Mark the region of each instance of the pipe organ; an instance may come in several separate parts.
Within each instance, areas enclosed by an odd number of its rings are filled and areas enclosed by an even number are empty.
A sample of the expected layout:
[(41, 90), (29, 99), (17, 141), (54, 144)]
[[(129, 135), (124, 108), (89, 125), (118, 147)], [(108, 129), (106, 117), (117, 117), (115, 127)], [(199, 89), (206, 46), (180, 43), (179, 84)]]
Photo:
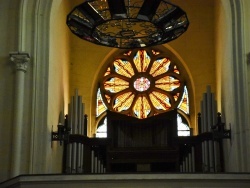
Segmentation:
[[(207, 86), (207, 91), (203, 95), (203, 99), (201, 102), (201, 127), (201, 133), (212, 132), (212, 128), (217, 122), (217, 103), (215, 99), (214, 93), (211, 93), (211, 89), (210, 86)], [(220, 172), (221, 170), (220, 166), (221, 166), (219, 158), (221, 157), (219, 155), (220, 153), (218, 149), (218, 142), (213, 139), (207, 140), (209, 139), (202, 141), (202, 164), (203, 172)]]
[(87, 138), (87, 116), (84, 110), (84, 103), (82, 103), (82, 96), (78, 96), (78, 91), (76, 90), (74, 95), (71, 99), (69, 106), (69, 111), (68, 115), (66, 119), (66, 125), (70, 131), (68, 140), (64, 144), (64, 168), (64, 172), (68, 174), (81, 173), (105, 173), (105, 169), (104, 165), (103, 154), (99, 151), (100, 147), (94, 144), (93, 139)]
[[(88, 173), (107, 173), (119, 171), (119, 164), (123, 169), (136, 170), (135, 166), (147, 163), (152, 171), (166, 172), (169, 171), (156, 164), (165, 164), (164, 168), (171, 164), (170, 171), (174, 170), (178, 172), (192, 173), (196, 172), (213, 173), (224, 171), (223, 161), (224, 159), (222, 142), (224, 138), (231, 138), (231, 130), (226, 130), (221, 120), (221, 114), (216, 112), (216, 103), (214, 95), (211, 91), (210, 87), (208, 86), (201, 102), (201, 113), (198, 114), (198, 129), (199, 134), (195, 136), (177, 136), (177, 132), (176, 115), (175, 110), (167, 113), (168, 115), (163, 114), (142, 121), (119, 114), (112, 115), (108, 110), (106, 114), (111, 114), (108, 119), (108, 138), (91, 138), (87, 136), (87, 115), (85, 115), (84, 106), (82, 102), (82, 97), (78, 95), (77, 89), (75, 94), (71, 99), (69, 106), (69, 113), (66, 117), (65, 121), (65, 125), (58, 125), (58, 132), (52, 132), (52, 141), (60, 141), (64, 148), (63, 152), (63, 173), (71, 174)], [(174, 147), (171, 151), (171, 142)], [(169, 144), (161, 144), (166, 142)], [(163, 137), (158, 135), (165, 135)]]
[(217, 101), (216, 103), (215, 97), (211, 90), (210, 86), (207, 86), (206, 93), (203, 94), (203, 98), (200, 105), (201, 109), (201, 113), (198, 114), (198, 129), (199, 134), (197, 136), (185, 137), (179, 138), (180, 153), (180, 172), (200, 172), (209, 173), (224, 172), (224, 166), (223, 145), (222, 140), (225, 138), (231, 138), (231, 130), (224, 129), (224, 125), (221, 121), (221, 114), (216, 112)]
[[(76, 90), (74, 95), (71, 99), (68, 109), (69, 109), (68, 118), (68, 126), (70, 130), (70, 134), (88, 135), (87, 134), (86, 130), (87, 125), (85, 124), (86, 122), (84, 114), (84, 105), (82, 102), (82, 97), (78, 95), (78, 91)], [(80, 143), (72, 142), (74, 143), (69, 143), (67, 144), (66, 163), (66, 173), (80, 173), (84, 172), (83, 162), (84, 150), (84, 145)]]

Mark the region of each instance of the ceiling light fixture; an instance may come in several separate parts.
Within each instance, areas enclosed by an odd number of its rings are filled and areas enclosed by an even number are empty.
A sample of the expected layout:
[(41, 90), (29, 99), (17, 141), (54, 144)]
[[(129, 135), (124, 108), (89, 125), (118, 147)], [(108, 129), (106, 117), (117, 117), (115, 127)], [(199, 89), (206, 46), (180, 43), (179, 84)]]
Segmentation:
[(187, 30), (189, 23), (186, 13), (180, 8), (164, 0), (85, 0), (83, 3), (75, 7), (67, 16), (67, 24), (70, 30), (78, 37), (87, 41), (100, 45), (125, 49), (145, 47), (163, 44), (173, 40), (177, 38)]

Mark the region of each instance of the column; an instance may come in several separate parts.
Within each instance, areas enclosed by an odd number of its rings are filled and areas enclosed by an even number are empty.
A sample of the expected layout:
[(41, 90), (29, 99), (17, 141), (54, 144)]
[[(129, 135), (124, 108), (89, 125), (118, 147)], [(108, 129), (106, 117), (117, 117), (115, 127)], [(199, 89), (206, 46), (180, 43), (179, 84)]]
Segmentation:
[(13, 124), (13, 135), (12, 140), (11, 171), (11, 177), (13, 177), (17, 176), (21, 174), (21, 162), (22, 150), (21, 152), (22, 144), (22, 133), (23, 115), (23, 110), (24, 104), (23, 106), (24, 96), (24, 90), (25, 76), (30, 58), (28, 53), (20, 52), (12, 52), (14, 53), (10, 53), (10, 61), (14, 63), (16, 72), (15, 85), (14, 107)]

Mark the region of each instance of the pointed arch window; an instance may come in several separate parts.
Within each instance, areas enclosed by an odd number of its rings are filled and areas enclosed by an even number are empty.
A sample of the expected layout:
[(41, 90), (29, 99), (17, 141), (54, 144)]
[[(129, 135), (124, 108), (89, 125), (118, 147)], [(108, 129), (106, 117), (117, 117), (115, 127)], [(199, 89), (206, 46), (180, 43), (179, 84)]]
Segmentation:
[(177, 108), (183, 113), (187, 115), (189, 114), (189, 101), (188, 90), (185, 81), (182, 76), (177, 64), (163, 54), (156, 50), (148, 50), (141, 49), (137, 50), (130, 50), (122, 54), (109, 64), (104, 74), (97, 93), (97, 117), (107, 109), (131, 116), (141, 119), (146, 118)]

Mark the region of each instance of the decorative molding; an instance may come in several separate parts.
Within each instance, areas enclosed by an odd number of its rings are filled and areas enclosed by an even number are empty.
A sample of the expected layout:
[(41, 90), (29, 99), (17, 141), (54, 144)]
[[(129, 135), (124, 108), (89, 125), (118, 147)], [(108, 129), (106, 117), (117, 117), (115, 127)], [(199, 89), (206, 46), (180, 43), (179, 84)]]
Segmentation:
[[(23, 4), (29, 9), (29, 3), (34, 3), (35, 16), (32, 25), (32, 29), (34, 29), (34, 38), (32, 38), (32, 44), (33, 50), (34, 62), (32, 62), (33, 73), (32, 84), (33, 86), (31, 91), (32, 95), (31, 124), (30, 157), (29, 161), (30, 165), (29, 169), (29, 173), (34, 174), (45, 173), (49, 172), (47, 168), (46, 163), (48, 163), (47, 158), (47, 151), (50, 145), (50, 141), (46, 144), (45, 140), (50, 140), (50, 135), (48, 129), (45, 125), (47, 125), (48, 88), (49, 76), (48, 78), (49, 62), (49, 55), (50, 25), (50, 21), (51, 11), (52, 5), (56, 2), (49, 0), (29, 0), (28, 4)], [(33, 11), (26, 15), (26, 19), (33, 15)], [(27, 34), (32, 35), (33, 30), (29, 30)], [(44, 153), (44, 155), (39, 155), (40, 152)]]
[(30, 57), (28, 53), (24, 52), (10, 52), (10, 60), (15, 63), (15, 67), (17, 71), (21, 71), (26, 72), (28, 67), (28, 63), (30, 62)]

